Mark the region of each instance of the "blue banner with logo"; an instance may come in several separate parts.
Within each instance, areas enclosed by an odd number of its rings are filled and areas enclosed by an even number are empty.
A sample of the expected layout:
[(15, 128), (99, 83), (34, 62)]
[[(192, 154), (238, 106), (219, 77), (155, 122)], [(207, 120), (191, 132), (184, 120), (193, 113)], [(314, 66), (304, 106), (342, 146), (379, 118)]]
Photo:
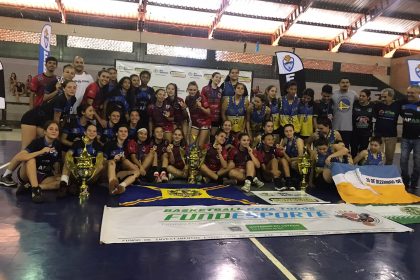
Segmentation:
[(39, 53), (38, 70), (38, 74), (43, 73), (46, 71), (45, 66), (45, 61), (48, 56), (49, 56), (50, 52), (50, 48), (51, 34), (52, 36), (51, 29), (52, 31), (51, 25), (47, 24), (45, 24), (41, 32), (40, 40)]
[(5, 86), (4, 71), (2, 63), (0, 61), (0, 109), (5, 109)]
[(297, 83), (298, 91), (298, 96), (300, 97), (303, 91), (306, 87), (306, 83), (303, 63), (299, 56), (294, 53), (290, 52), (276, 52), (276, 56), (278, 64), (279, 77), (280, 87), (283, 96), (285, 94), (284, 89), (285, 84), (293, 79)]
[(420, 60), (408, 60), (409, 74), (410, 81), (410, 85), (420, 85)]

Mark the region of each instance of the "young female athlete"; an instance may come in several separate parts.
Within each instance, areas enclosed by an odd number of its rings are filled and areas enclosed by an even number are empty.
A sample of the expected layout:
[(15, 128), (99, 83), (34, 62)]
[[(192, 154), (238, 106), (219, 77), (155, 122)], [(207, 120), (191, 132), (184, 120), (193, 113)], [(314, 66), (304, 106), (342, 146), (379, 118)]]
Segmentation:
[(187, 110), (187, 106), (183, 99), (178, 96), (178, 86), (174, 83), (169, 83), (166, 87), (166, 91), (167, 97), (164, 104), (170, 105), (173, 111), (174, 117), (173, 124), (174, 122), (174, 127), (181, 128), (184, 135), (187, 135), (188, 131), (189, 118)]
[(244, 133), (240, 133), (238, 136), (239, 144), (238, 148), (232, 148), (228, 156), (228, 167), (230, 170), (228, 174), (230, 178), (242, 182), (244, 181), (244, 185), (241, 189), (246, 192), (250, 192), (251, 184), (255, 184), (259, 188), (263, 187), (264, 183), (259, 180), (256, 176), (256, 169), (260, 168), (260, 161), (258, 158), (258, 153), (250, 147), (250, 137)]
[(174, 129), (174, 123), (173, 125), (174, 115), (173, 108), (170, 104), (166, 104), (165, 100), (166, 94), (163, 89), (158, 89), (156, 92), (156, 101), (154, 104), (150, 104), (148, 108), (149, 122), (149, 129), (150, 133), (154, 132), (154, 128), (159, 127), (163, 129), (164, 133), (164, 137), (169, 143), (172, 139), (172, 133)]
[(304, 143), (302, 139), (295, 135), (294, 126), (291, 124), (286, 124), (284, 127), (284, 134), (285, 136), (281, 141), (280, 145), (285, 149), (285, 153), (284, 155), (289, 164), (290, 168), (294, 169), (294, 170), (298, 171), (298, 157), (302, 156), (304, 152)]
[(229, 171), (228, 167), (227, 158), (227, 154), (228, 152), (224, 146), (226, 138), (226, 133), (220, 129), (216, 131), (214, 143), (206, 145), (206, 155), (203, 163), (200, 168), (201, 173), (204, 177), (208, 178), (212, 181), (220, 183), (223, 183), (223, 177), (227, 175)]
[(74, 142), (82, 139), (85, 134), (86, 126), (90, 123), (94, 123), (94, 111), (93, 106), (85, 104), (81, 105), (77, 108), (77, 118), (71, 118), (69, 122), (64, 124), (60, 138), (60, 143), (61, 141), (63, 151), (68, 151), (69, 148), (73, 146)]
[(365, 150), (362, 150), (354, 159), (354, 164), (365, 165), (384, 165), (385, 163), (385, 154), (381, 151), (382, 139), (379, 137), (372, 137), (370, 140), (369, 144), (369, 148)]
[(108, 115), (112, 111), (116, 110), (120, 111), (122, 118), (124, 122), (129, 119), (130, 106), (127, 100), (129, 93), (131, 89), (131, 82), (130, 78), (126, 76), (120, 79), (116, 88), (109, 93), (105, 96), (105, 104), (104, 102), (105, 114)]
[(106, 122), (102, 122), (101, 125), (102, 129), (101, 130), (100, 141), (101, 145), (105, 145), (108, 142), (114, 139), (119, 125), (121, 122), (121, 115), (120, 111), (116, 110), (112, 110), (108, 116), (108, 120)]
[(152, 168), (149, 169), (149, 173), (151, 173), (154, 178), (154, 181), (158, 183), (162, 182), (166, 182), (169, 180), (167, 175), (168, 159), (168, 154), (166, 150), (170, 142), (164, 138), (164, 133), (163, 128), (158, 126), (154, 128), (152, 140), (150, 144), (151, 148), (150, 147), (150, 152), (153, 156)]
[(218, 72), (214, 72), (207, 86), (203, 87), (201, 93), (202, 97), (206, 100), (210, 109), (211, 127), (211, 134), (214, 135), (215, 131), (220, 127), (221, 123), (221, 110), (222, 90), (219, 86), (221, 79), (221, 74)]
[[(138, 111), (136, 110), (132, 110), (129, 114), (129, 120), (128, 124), (129, 128), (129, 134), (128, 138), (131, 139), (135, 139), (137, 135), (138, 130), (141, 128), (140, 117), (140, 115)], [(147, 132), (147, 129), (146, 130)]]
[(69, 114), (72, 107), (76, 100), (74, 96), (75, 96), (77, 84), (73, 81), (65, 81), (63, 84), (64, 94), (56, 96), (52, 99), (35, 108), (28, 111), (22, 116), (21, 123), (21, 133), (22, 139), (21, 141), (22, 149), (24, 148), (35, 139), (43, 134), (43, 127), (46, 121), (53, 120), (59, 124), (61, 118)]
[(135, 164), (136, 164), (140, 171), (140, 176), (146, 176), (147, 172), (152, 165), (154, 154), (149, 152), (151, 148), (150, 143), (148, 136), (148, 132), (146, 128), (139, 128), (135, 139), (130, 139), (127, 144), (126, 152), (130, 160)]
[(248, 108), (247, 113), (247, 130), (252, 140), (252, 146), (255, 147), (260, 140), (263, 128), (265, 122), (269, 120), (270, 116), (270, 110), (268, 106), (266, 106), (266, 101), (265, 96), (261, 94), (254, 95), (254, 97), (252, 102)]
[(230, 120), (232, 124), (232, 133), (237, 134), (245, 131), (246, 127), (247, 116), (246, 112), (249, 105), (249, 100), (244, 96), (247, 96), (247, 89), (243, 83), (237, 83), (235, 87), (235, 95), (224, 99), (222, 106), (222, 110), (221, 112), (223, 121)]
[(301, 103), (299, 106), (298, 111), (300, 126), (301, 126), (300, 137), (305, 140), (306, 139), (314, 133), (313, 120), (313, 107), (314, 91), (310, 88), (308, 88), (303, 91), (303, 95), (301, 99)]
[(292, 124), (296, 133), (300, 133), (300, 124), (298, 116), (299, 100), (297, 96), (297, 85), (295, 81), (290, 81), (286, 83), (285, 90), (286, 94), (281, 98), (280, 109), (280, 126), (284, 128), (286, 124)]
[(209, 141), (209, 132), (211, 125), (211, 115), (209, 105), (205, 96), (201, 95), (198, 89), (197, 82), (193, 81), (188, 84), (187, 91), (189, 95), (186, 98), (185, 102), (189, 110), (191, 122), (190, 137), (189, 143), (192, 143), (195, 138), (199, 147), (203, 147), (203, 145)]
[(43, 202), (44, 200), (42, 190), (58, 189), (60, 180), (60, 176), (61, 146), (58, 140), (59, 134), (59, 127), (57, 122), (53, 121), (47, 121), (44, 126), (44, 136), (31, 141), (30, 144), (12, 158), (3, 176), (2, 181), (3, 183), (5, 178), (11, 180), (11, 175), (15, 169), (19, 167), (17, 174), (19, 185), (16, 194), (18, 195), (22, 193), (26, 190), (32, 190), (32, 201), (38, 203)]
[[(85, 146), (85, 144), (81, 138), (76, 140), (66, 154), (66, 159), (64, 163), (63, 169), (60, 182), (60, 187), (58, 191), (58, 196), (62, 197), (66, 196), (68, 192), (74, 195), (79, 194), (80, 190), (80, 184), (77, 184), (76, 179), (70, 172), (68, 164), (71, 163), (77, 163), (75, 159), (80, 156)], [(85, 126), (84, 136), (87, 137), (88, 141), (86, 145), (86, 148), (89, 155), (95, 158), (95, 166), (96, 166), (93, 177), (89, 179), (88, 184), (91, 183), (96, 182), (100, 175), (103, 168), (103, 158), (102, 147), (97, 140), (97, 128), (95, 124), (89, 123)]]
[(116, 139), (111, 141), (107, 142), (103, 149), (104, 153), (104, 157), (107, 161), (107, 171), (109, 186), (109, 193), (112, 195), (116, 195), (125, 192), (126, 187), (133, 183), (140, 175), (140, 171), (137, 166), (127, 159), (125, 153), (128, 135), (128, 126), (125, 124), (120, 124), (116, 132)]
[(172, 143), (167, 146), (166, 151), (168, 155), (168, 165), (167, 169), (168, 173), (168, 179), (171, 180), (174, 178), (180, 178), (184, 179), (188, 177), (188, 166), (186, 163), (186, 143), (181, 129), (179, 128), (174, 130)]
[(239, 69), (235, 68), (233, 68), (229, 70), (229, 74), (226, 77), (224, 82), (221, 87), (223, 90), (222, 96), (225, 97), (229, 97), (234, 96), (235, 92), (235, 87), (239, 80)]
[(265, 94), (268, 102), (268, 106), (270, 109), (270, 115), (271, 115), (270, 119), (272, 120), (273, 124), (273, 130), (275, 131), (271, 132), (274, 134), (275, 138), (278, 138), (280, 134), (284, 134), (280, 131), (280, 101), (278, 97), (277, 96), (277, 90), (276, 86), (272, 85), (269, 85), (265, 90)]

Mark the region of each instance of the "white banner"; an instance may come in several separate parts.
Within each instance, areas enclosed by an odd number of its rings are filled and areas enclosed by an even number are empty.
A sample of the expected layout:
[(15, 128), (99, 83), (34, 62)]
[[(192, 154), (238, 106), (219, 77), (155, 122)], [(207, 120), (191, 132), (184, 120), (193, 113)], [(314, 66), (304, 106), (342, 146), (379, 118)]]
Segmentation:
[(299, 191), (253, 191), (252, 193), (269, 204), (275, 205), (278, 204), (316, 204), (321, 203), (319, 204), (329, 203), (306, 193)]
[[(140, 72), (144, 70), (151, 72), (151, 79), (148, 85), (156, 89), (161, 88), (165, 88), (168, 83), (175, 83), (178, 87), (178, 96), (184, 99), (187, 95), (186, 91), (188, 83), (192, 81), (196, 81), (200, 90), (207, 85), (213, 73), (218, 71), (222, 76), (222, 83), (230, 70), (215, 69), (211, 69), (170, 65), (146, 63), (142, 62), (128, 61), (116, 60), (115, 66), (118, 71), (118, 79), (120, 79), (124, 76), (130, 76), (131, 74), (135, 74), (139, 75)], [(239, 81), (245, 84), (249, 93), (251, 92), (252, 82), (252, 71), (242, 71), (241, 69), (239, 76)]]
[(181, 241), (211, 239), (263, 237), (336, 234), (349, 233), (406, 232), (413, 230), (355, 206), (347, 204), (314, 204), (310, 205), (274, 205), (236, 206), (215, 206), (147, 207), (113, 208), (105, 207), (102, 222), (100, 241), (107, 244), (114, 243)]
[(409, 224), (420, 223), (420, 204), (413, 204), (411, 205), (396, 205), (382, 206), (378, 206), (368, 205), (363, 208), (367, 209), (372, 212), (385, 217), (391, 220), (401, 224)]
[(410, 80), (410, 84), (415, 85), (420, 85), (420, 60), (408, 60), (409, 74)]

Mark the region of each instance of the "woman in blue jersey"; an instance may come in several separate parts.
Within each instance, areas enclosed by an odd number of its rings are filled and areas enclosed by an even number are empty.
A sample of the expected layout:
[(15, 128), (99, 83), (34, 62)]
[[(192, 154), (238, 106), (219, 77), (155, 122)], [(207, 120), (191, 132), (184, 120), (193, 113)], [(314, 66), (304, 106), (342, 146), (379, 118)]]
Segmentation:
[(60, 141), (62, 144), (63, 151), (66, 152), (73, 145), (75, 141), (80, 140), (84, 136), (86, 127), (90, 123), (94, 123), (95, 112), (92, 105), (84, 104), (77, 107), (77, 117), (70, 120), (70, 122), (65, 124), (62, 130), (62, 133), (60, 137)]
[(314, 133), (313, 120), (313, 107), (314, 91), (310, 88), (308, 88), (304, 90), (303, 95), (301, 99), (301, 103), (298, 110), (300, 126), (301, 126), (300, 136), (302, 139), (306, 139)]
[(268, 121), (270, 117), (270, 110), (268, 106), (266, 106), (266, 101), (265, 96), (261, 94), (254, 95), (254, 97), (252, 102), (248, 108), (247, 113), (247, 129), (251, 138), (252, 146), (254, 148), (259, 141), (263, 131), (263, 127), (266, 121)]
[(154, 89), (148, 85), (151, 78), (151, 73), (145, 69), (144, 71), (140, 72), (140, 76), (135, 75), (131, 75), (130, 77), (132, 84), (132, 88), (130, 92), (128, 101), (132, 110), (137, 110), (140, 115), (140, 127), (147, 128), (149, 123), (148, 112), (147, 107), (151, 104), (155, 102), (156, 98)]
[(290, 81), (286, 83), (285, 90), (286, 94), (281, 98), (280, 107), (280, 125), (284, 128), (288, 124), (292, 124), (294, 128), (295, 133), (299, 134), (301, 129), (301, 128), (298, 116), (298, 111), (300, 102), (297, 96), (297, 85), (295, 81)]
[(379, 137), (372, 137), (370, 140), (369, 144), (369, 148), (360, 152), (354, 159), (354, 164), (365, 165), (384, 165), (385, 163), (385, 156), (383, 152), (381, 152), (382, 139)]
[(280, 100), (277, 96), (277, 88), (273, 85), (269, 85), (265, 90), (265, 94), (267, 98), (267, 103), (270, 109), (270, 116), (273, 123), (273, 129), (274, 129), (273, 133), (277, 139), (280, 134), (284, 134), (280, 131)]
[(304, 152), (304, 143), (302, 139), (295, 135), (294, 128), (292, 124), (286, 124), (284, 127), (284, 134), (285, 136), (281, 141), (280, 145), (285, 149), (285, 153), (284, 155), (289, 164), (290, 168), (295, 169), (293, 170), (298, 170), (298, 157), (302, 156)]
[(306, 141), (309, 150), (311, 148), (311, 144), (315, 141), (321, 137), (322, 137), (326, 138), (330, 146), (331, 145), (336, 144), (338, 140), (342, 142), (342, 139), (340, 134), (337, 130), (333, 130), (332, 127), (332, 123), (330, 119), (326, 117), (322, 117), (317, 120), (317, 131), (310, 136)]
[[(76, 158), (80, 156), (85, 146), (85, 144), (81, 138), (74, 142), (72, 146), (69, 150), (66, 155), (66, 159), (64, 163), (63, 169), (60, 182), (60, 187), (58, 191), (58, 196), (62, 197), (66, 196), (69, 191), (72, 195), (77, 195), (80, 191), (80, 184), (77, 184), (75, 176), (71, 176), (68, 164), (71, 163), (75, 163)], [(95, 167), (94, 176), (88, 180), (88, 184), (91, 183), (96, 182), (103, 169), (103, 156), (102, 149), (101, 145), (97, 142), (97, 129), (96, 124), (88, 123), (84, 132), (83, 135), (87, 137), (88, 141), (86, 145), (86, 148), (89, 155), (95, 158)]]
[(117, 87), (113, 89), (110, 93), (107, 94), (104, 106), (106, 114), (107, 116), (112, 110), (117, 110), (121, 112), (122, 120), (125, 121), (129, 119), (130, 106), (127, 100), (129, 93), (131, 89), (131, 81), (129, 77), (124, 77), (120, 79)]
[(224, 82), (221, 86), (222, 90), (222, 97), (231, 97), (235, 95), (235, 87), (239, 80), (239, 69), (235, 68), (233, 68), (229, 70), (229, 74), (226, 77)]
[(223, 101), (221, 114), (223, 121), (230, 120), (232, 124), (232, 133), (237, 134), (245, 131), (246, 125), (247, 113), (247, 109), (249, 105), (249, 100), (245, 97), (248, 96), (246, 86), (242, 83), (237, 83), (235, 87), (235, 95), (224, 99)]
[(100, 137), (100, 141), (101, 145), (104, 145), (115, 138), (116, 130), (116, 129), (121, 122), (120, 120), (121, 116), (120, 111), (116, 110), (113, 110), (108, 116), (108, 120), (106, 121), (102, 121), (101, 124), (102, 128)]

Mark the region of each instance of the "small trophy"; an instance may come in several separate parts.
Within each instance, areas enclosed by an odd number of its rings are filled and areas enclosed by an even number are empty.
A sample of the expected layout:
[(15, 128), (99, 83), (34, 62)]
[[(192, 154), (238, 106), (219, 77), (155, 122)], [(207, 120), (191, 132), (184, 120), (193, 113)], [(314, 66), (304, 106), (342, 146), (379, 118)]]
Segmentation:
[(304, 154), (298, 158), (298, 168), (299, 172), (302, 176), (301, 187), (300, 185), (302, 193), (303, 192), (306, 192), (306, 189), (308, 185), (307, 176), (310, 172), (310, 169), (312, 165), (312, 161), (310, 156), (305, 146), (304, 153)]
[(202, 179), (202, 177), (199, 170), (204, 160), (205, 156), (205, 152), (201, 151), (196, 142), (196, 136), (192, 136), (193, 140), (193, 142), (190, 146), (187, 157), (187, 160), (189, 168), (189, 172), (188, 183), (191, 184), (195, 184), (199, 183)]
[[(85, 145), (80, 156), (74, 158), (70, 155), (66, 156), (66, 161), (69, 168), (76, 179), (81, 180), (82, 183), (80, 187), (80, 191), (79, 198), (81, 202), (85, 200), (89, 197), (88, 186), (86, 182), (95, 175), (95, 171), (96, 167), (94, 163), (95, 157), (91, 156), (87, 151), (86, 146), (89, 140), (85, 135), (82, 139)], [(75, 158), (76, 164), (74, 161)]]

